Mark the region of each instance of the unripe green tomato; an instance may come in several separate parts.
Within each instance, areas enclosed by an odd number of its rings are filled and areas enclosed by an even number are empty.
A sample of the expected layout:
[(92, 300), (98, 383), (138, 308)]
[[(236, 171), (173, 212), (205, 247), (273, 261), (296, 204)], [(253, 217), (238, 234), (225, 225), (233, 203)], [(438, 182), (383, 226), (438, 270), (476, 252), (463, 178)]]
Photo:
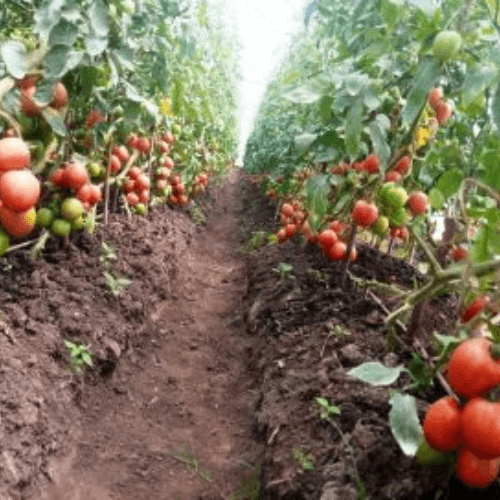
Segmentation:
[(91, 177), (99, 177), (103, 172), (103, 168), (96, 162), (92, 162), (87, 166), (88, 170)]
[(402, 187), (394, 187), (387, 191), (385, 198), (389, 204), (397, 208), (403, 207), (406, 203), (408, 199), (408, 194), (406, 190)]
[(61, 212), (64, 218), (70, 221), (74, 220), (81, 216), (84, 212), (84, 208), (81, 202), (76, 198), (68, 198), (63, 201), (61, 208)]
[(68, 221), (64, 219), (56, 219), (52, 222), (51, 229), (52, 233), (57, 236), (64, 237), (69, 235), (71, 231), (71, 223)]
[(38, 227), (47, 228), (50, 226), (54, 218), (54, 214), (53, 214), (52, 210), (46, 207), (45, 207), (38, 209), (36, 216), (36, 224)]
[(404, 225), (409, 221), (410, 217), (409, 213), (407, 211), (404, 207), (399, 207), (396, 211), (390, 218), (390, 222), (395, 226), (399, 227)]
[(450, 460), (451, 455), (445, 453), (439, 452), (430, 447), (426, 440), (424, 436), (422, 436), (419, 446), (415, 455), (415, 459), (418, 464), (425, 466), (441, 465), (446, 462)]
[(389, 227), (389, 221), (387, 217), (382, 215), (377, 220), (375, 224), (371, 228), (373, 233), (380, 236), (384, 236), (387, 232)]
[(4, 231), (0, 229), (0, 257), (4, 255), (8, 250), (10, 246), (10, 236)]
[(457, 31), (449, 30), (445, 30), (436, 35), (433, 45), (433, 53), (434, 57), (443, 62), (448, 61), (453, 58), (458, 52), (461, 46), (462, 40), (461, 35)]
[(71, 230), (74, 231), (78, 231), (82, 230), (85, 226), (85, 217), (82, 215), (80, 215), (80, 216), (72, 221), (71, 222)]
[(146, 206), (142, 203), (138, 203), (134, 208), (135, 208), (135, 213), (138, 215), (145, 215), (147, 211), (147, 210)]

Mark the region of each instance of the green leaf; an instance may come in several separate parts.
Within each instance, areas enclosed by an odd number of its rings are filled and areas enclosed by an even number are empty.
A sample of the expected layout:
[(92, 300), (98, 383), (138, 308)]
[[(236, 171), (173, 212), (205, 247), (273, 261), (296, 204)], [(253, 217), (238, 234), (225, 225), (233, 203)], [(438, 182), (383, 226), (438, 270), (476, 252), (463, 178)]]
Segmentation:
[(380, 6), (380, 11), (382, 17), (386, 23), (390, 28), (394, 28), (404, 12), (403, 8), (404, 6), (402, 0), (382, 0)]
[(358, 98), (348, 112), (346, 119), (346, 145), (348, 153), (353, 156), (357, 153), (359, 136), (360, 133), (363, 115), (363, 102), (361, 98)]
[(389, 368), (379, 362), (367, 362), (350, 370), (348, 374), (353, 377), (376, 386), (381, 385), (389, 385), (396, 381), (402, 372), (407, 370), (402, 366), (391, 368)]
[(78, 34), (78, 27), (74, 24), (69, 22), (63, 18), (52, 29), (49, 36), (49, 46), (60, 45), (65, 45), (72, 46)]
[(435, 188), (432, 188), (429, 193), (429, 200), (431, 207), (437, 210), (441, 209), (444, 205), (446, 200), (444, 196), (439, 189)]
[(385, 167), (390, 157), (391, 152), (386, 139), (387, 139), (388, 119), (385, 115), (377, 115), (376, 119), (370, 123), (370, 134), (374, 149), (376, 153), (379, 157), (383, 166)]
[(55, 45), (51, 47), (44, 60), (43, 65), (44, 71), (46, 78), (52, 79), (56, 79), (64, 74), (63, 73), (66, 64), (68, 55), (72, 49), (66, 45)]
[(500, 130), (500, 83), (497, 88), (493, 99), (492, 108), (492, 112), (495, 123), (498, 130)]
[(500, 189), (500, 154), (495, 150), (488, 150), (481, 156), (481, 162), (486, 170), (482, 178), (483, 181), (490, 186), (496, 189)]
[(489, 252), (491, 233), (489, 226), (485, 226), (480, 229), (478, 233), (475, 237), (474, 242), (472, 249), (471, 256), (474, 261), (479, 262), (483, 262), (489, 259), (490, 252)]
[(293, 90), (293, 91), (286, 93), (283, 97), (295, 104), (311, 104), (316, 102), (322, 97), (311, 89), (305, 86), (304, 86)]
[(298, 149), (302, 152), (306, 150), (316, 139), (317, 138), (317, 134), (305, 133), (298, 135), (295, 138), (295, 143)]
[(468, 67), (463, 84), (463, 103), (465, 107), (472, 104), (479, 94), (484, 92), (484, 90), (492, 85), (498, 77), (498, 70), (495, 65), (483, 62), (472, 67)]
[(27, 53), (24, 44), (14, 41), (9, 41), (2, 44), (0, 48), (0, 54), (5, 64), (8, 73), (14, 78), (19, 79), (23, 78), (27, 70)]
[(416, 401), (414, 397), (406, 394), (396, 393), (390, 398), (389, 402), (392, 407), (389, 414), (389, 418), (391, 430), (403, 453), (408, 456), (414, 456), (418, 450), (420, 441), (423, 434), (418, 417), (416, 406)]
[(44, 79), (37, 85), (36, 90), (34, 97), (36, 101), (43, 105), (47, 105), (51, 101), (52, 97), (53, 87), (55, 83), (55, 80)]
[(463, 176), (461, 172), (457, 169), (452, 169), (446, 171), (439, 179), (435, 186), (441, 193), (444, 197), (446, 199), (453, 195), (457, 193), (463, 180)]
[(418, 75), (416, 79), (415, 84), (409, 94), (405, 108), (403, 109), (402, 116), (403, 124), (407, 126), (412, 124), (418, 116), (427, 100), (428, 94), (433, 85), (436, 78), (439, 74), (439, 69), (434, 60), (434, 58), (427, 58), (422, 61), (419, 70)]
[(108, 45), (108, 38), (104, 37), (95, 36), (94, 34), (90, 34), (90, 35), (86, 37), (85, 42), (88, 53), (92, 56), (98, 56), (102, 54), (106, 49)]
[(109, 30), (109, 21), (108, 12), (105, 3), (101, 0), (94, 0), (94, 1), (89, 10), (89, 14), (90, 24), (94, 33), (100, 38), (107, 37)]
[(49, 108), (45, 108), (47, 109), (42, 110), (42, 115), (49, 124), (55, 133), (61, 136), (65, 136), (67, 133), (66, 127), (62, 118), (56, 111)]
[(428, 16), (432, 16), (437, 8), (437, 4), (431, 0), (408, 0), (408, 2), (418, 8), (422, 11)]
[(329, 175), (325, 174), (322, 174), (311, 177), (306, 181), (305, 188), (305, 193), (308, 204), (317, 217), (321, 218), (326, 214), (328, 207), (328, 195), (330, 190)]
[(329, 96), (323, 96), (321, 99), (319, 112), (322, 119), (325, 124), (328, 123), (329, 120), (332, 114), (333, 97)]

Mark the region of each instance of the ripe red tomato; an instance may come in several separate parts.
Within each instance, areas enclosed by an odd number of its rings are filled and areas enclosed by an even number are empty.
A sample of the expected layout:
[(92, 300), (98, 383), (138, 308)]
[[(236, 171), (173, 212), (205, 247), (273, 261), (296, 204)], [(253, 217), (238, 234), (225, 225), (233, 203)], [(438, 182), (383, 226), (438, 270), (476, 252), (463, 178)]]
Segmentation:
[(110, 168), (110, 172), (113, 174), (117, 174), (120, 170), (122, 165), (119, 157), (113, 154), (112, 154), (110, 158), (110, 162), (109, 166)]
[(428, 198), (426, 194), (420, 191), (418, 192), (414, 192), (410, 194), (408, 198), (407, 203), (408, 208), (413, 215), (417, 216), (425, 213), (429, 205)]
[(66, 163), (63, 174), (63, 180), (62, 178), (63, 185), (72, 188), (76, 192), (84, 185), (90, 181), (88, 172), (84, 164), (78, 163)]
[(390, 170), (392, 171), (387, 172), (385, 178), (385, 182), (394, 182), (396, 183), (401, 181), (402, 177), (400, 173), (394, 170)]
[(92, 128), (95, 124), (103, 122), (105, 119), (101, 112), (97, 110), (91, 110), (87, 116), (85, 123), (86, 128)]
[(321, 247), (325, 251), (329, 249), (334, 245), (338, 238), (336, 233), (332, 230), (330, 229), (326, 229), (319, 234), (318, 238), (318, 242)]
[(495, 361), (492, 356), (490, 350), (492, 343), (484, 337), (466, 339), (458, 345), (454, 350), (451, 355), (446, 368), (446, 377), (451, 386), (458, 395), (469, 398), (482, 396), (499, 384), (500, 384), (500, 364)]
[(22, 139), (14, 137), (8, 137), (0, 140), (0, 171), (4, 171), (25, 168), (28, 164), (30, 160), (30, 152), (27, 144)]
[(379, 170), (380, 162), (379, 157), (375, 154), (371, 154), (364, 160), (363, 165), (363, 170), (369, 173), (373, 174), (378, 172)]
[(411, 166), (412, 161), (410, 156), (405, 156), (400, 159), (396, 165), (395, 164), (394, 170), (402, 175), (405, 175), (409, 170)]
[(434, 88), (430, 90), (428, 98), (428, 102), (431, 107), (435, 110), (438, 105), (442, 100), (443, 96), (443, 92), (441, 88), (437, 87), (439, 88)]
[(142, 174), (136, 179), (135, 184), (135, 190), (139, 192), (150, 188), (150, 179), (144, 174)]
[(430, 405), (425, 414), (423, 425), (423, 431), (426, 439), (430, 446), (437, 451), (444, 452), (449, 452), (458, 449), (463, 442), (463, 438), (461, 428), (461, 409), (457, 401), (450, 396), (445, 396)]
[(475, 316), (481, 312), (489, 302), (489, 297), (484, 295), (483, 296), (479, 296), (469, 305), (462, 310), (460, 314), (462, 323), (465, 323), (471, 320)]
[(135, 166), (133, 166), (128, 170), (127, 174), (129, 178), (135, 181), (142, 173), (142, 171), (139, 167)]
[(52, 95), (52, 99), (49, 105), (56, 109), (60, 109), (65, 107), (68, 103), (68, 94), (66, 88), (62, 82), (58, 82), (54, 87)]
[(331, 222), (328, 227), (332, 230), (338, 234), (339, 234), (343, 231), (344, 227), (344, 224), (341, 222), (337, 220), (335, 220)]
[(466, 485), (473, 488), (485, 488), (494, 482), (498, 475), (500, 467), (500, 458), (488, 459), (480, 459), (469, 447), (465, 446), (459, 452), (456, 464), (457, 476)]
[(327, 256), (332, 260), (343, 260), (346, 258), (347, 254), (347, 248), (345, 243), (341, 241), (337, 241), (329, 250)]
[(164, 166), (171, 170), (174, 168), (175, 164), (172, 158), (170, 157), (166, 157), (164, 161)]
[(129, 192), (126, 196), (126, 200), (127, 202), (130, 206), (134, 206), (138, 204), (139, 202), (139, 197), (137, 193), (133, 192)]
[(500, 403), (496, 402), (491, 402), (483, 398), (472, 398), (465, 406), (462, 411), (460, 418), (462, 431), (465, 442), (474, 452), (474, 454), (480, 458), (486, 458), (490, 459), (500, 456)]
[(436, 118), (438, 121), (439, 125), (444, 125), (445, 122), (451, 117), (452, 113), (452, 109), (450, 105), (446, 102), (442, 101), (442, 102), (438, 103), (435, 110)]
[(90, 204), (93, 198), (91, 186), (90, 184), (86, 184), (80, 188), (76, 194), (76, 197), (83, 203), (88, 203)]
[(286, 203), (282, 205), (281, 210), (281, 215), (283, 215), (285, 217), (289, 217), (293, 214), (294, 210), (293, 206), (287, 203)]
[(285, 226), (285, 230), (287, 238), (294, 236), (297, 231), (297, 227), (296, 224), (288, 224)]
[(469, 254), (467, 249), (461, 246), (453, 246), (451, 250), (451, 256), (454, 261), (460, 261), (465, 260), (467, 259)]
[(122, 145), (118, 146), (115, 146), (112, 151), (112, 154), (119, 158), (120, 162), (124, 164), (129, 160), (130, 156), (126, 146)]
[(139, 201), (141, 203), (145, 204), (149, 203), (150, 196), (150, 192), (148, 189), (144, 189), (138, 193)]
[(358, 200), (355, 205), (352, 211), (351, 216), (355, 223), (359, 226), (364, 227), (368, 227), (375, 223), (378, 218), (378, 210), (375, 205), (366, 203), (364, 200)]
[(278, 240), (278, 242), (282, 243), (282, 242), (286, 241), (287, 237), (286, 231), (285, 228), (281, 228), (281, 229), (277, 231), (276, 236)]
[(2, 205), (0, 208), (0, 223), (9, 235), (17, 237), (24, 237), (31, 233), (35, 229), (36, 215), (36, 211), (34, 207), (32, 207), (24, 211), (14, 211)]
[(163, 141), (159, 141), (157, 144), (158, 149), (161, 154), (163, 154), (168, 153), (169, 149), (169, 144)]
[(128, 137), (126, 143), (128, 147), (135, 149), (137, 149), (138, 143), (138, 138), (137, 134), (133, 133), (131, 133)]
[(5, 172), (0, 178), (0, 198), (4, 206), (16, 211), (24, 211), (37, 204), (39, 200), (41, 192), (41, 188), (40, 183), (30, 170), (13, 170)]

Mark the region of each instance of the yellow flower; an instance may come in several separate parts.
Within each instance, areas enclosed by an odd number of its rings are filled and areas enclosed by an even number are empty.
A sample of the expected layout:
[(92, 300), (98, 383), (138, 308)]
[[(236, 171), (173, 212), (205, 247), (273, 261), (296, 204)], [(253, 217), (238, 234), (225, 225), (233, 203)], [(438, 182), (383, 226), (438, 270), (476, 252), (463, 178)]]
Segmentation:
[(174, 116), (173, 112), (172, 111), (172, 102), (170, 98), (166, 97), (161, 100), (160, 109), (161, 113), (166, 116)]
[(428, 139), (430, 135), (430, 130), (427, 128), (419, 128), (417, 131), (417, 142), (418, 146), (422, 147), (423, 146), (428, 142)]

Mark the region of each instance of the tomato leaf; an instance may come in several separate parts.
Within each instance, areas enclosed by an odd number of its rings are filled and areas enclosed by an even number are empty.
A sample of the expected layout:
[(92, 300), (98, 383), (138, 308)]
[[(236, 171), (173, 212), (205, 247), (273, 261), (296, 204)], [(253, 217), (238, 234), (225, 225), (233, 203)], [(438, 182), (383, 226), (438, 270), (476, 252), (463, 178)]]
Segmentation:
[(388, 400), (392, 407), (389, 413), (389, 418), (391, 430), (403, 453), (408, 456), (414, 456), (417, 452), (422, 435), (423, 435), (418, 416), (416, 406), (416, 399), (412, 396), (397, 392)]
[(367, 362), (352, 369), (347, 373), (351, 376), (360, 380), (377, 386), (380, 385), (389, 385), (396, 381), (402, 372), (408, 371), (402, 366), (398, 366), (393, 368), (389, 368), (379, 362)]
[(461, 183), (463, 179), (463, 174), (457, 169), (452, 169), (446, 171), (439, 179), (435, 186), (446, 199), (453, 195), (457, 193), (460, 187)]
[(445, 198), (444, 196), (439, 189), (435, 188), (432, 188), (429, 193), (429, 200), (431, 207), (438, 210), (442, 208), (443, 207), (445, 202)]
[(330, 190), (329, 175), (325, 174), (314, 176), (308, 179), (305, 185), (305, 191), (307, 202), (317, 216), (321, 218), (326, 214), (328, 207), (328, 195)]
[(422, 61), (420, 66), (418, 75), (414, 86), (409, 94), (405, 108), (403, 109), (402, 116), (403, 124), (408, 125), (412, 124), (419, 114), (426, 102), (430, 90), (433, 85), (435, 80), (439, 73), (439, 69), (436, 65), (433, 58), (427, 58)]
[(321, 96), (309, 88), (305, 86), (295, 89), (285, 94), (284, 93), (284, 97), (295, 104), (310, 104), (314, 103), (319, 100)]
[(346, 119), (346, 144), (348, 153), (353, 156), (357, 153), (359, 136), (363, 117), (363, 102), (361, 98), (358, 98), (348, 112)]
[(0, 54), (6, 67), (8, 73), (13, 77), (18, 79), (23, 78), (27, 70), (27, 54), (25, 46), (21, 43), (16, 41), (10, 41), (2, 44), (0, 48)]

